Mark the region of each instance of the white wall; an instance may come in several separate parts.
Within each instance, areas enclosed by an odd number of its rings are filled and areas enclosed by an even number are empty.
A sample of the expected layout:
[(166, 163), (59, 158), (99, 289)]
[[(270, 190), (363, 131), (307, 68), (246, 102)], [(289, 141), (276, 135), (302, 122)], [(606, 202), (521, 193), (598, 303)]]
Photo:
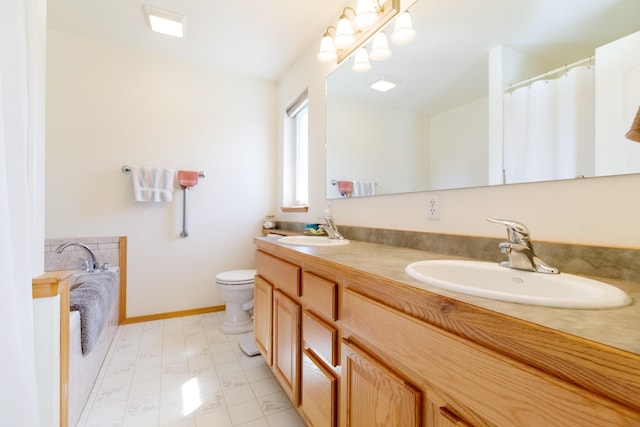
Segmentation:
[(331, 159), (330, 163), (331, 169), (327, 168), (327, 194), (332, 198), (341, 198), (337, 186), (330, 184), (331, 180), (371, 180), (377, 182), (376, 194), (397, 193), (401, 189), (428, 189), (428, 169), (424, 167), (428, 159), (417, 154), (428, 152), (428, 135), (422, 134), (424, 117), (413, 112), (377, 106), (332, 96), (331, 107), (328, 114), (328, 119), (334, 132), (328, 136), (332, 142), (327, 148), (327, 156)]
[[(123, 48), (86, 38), (50, 31), (48, 35), (47, 91), (46, 238), (115, 235), (128, 235), (128, 266), (127, 313), (129, 317), (191, 309), (223, 304), (214, 285), (215, 275), (226, 270), (253, 267), (254, 249), (252, 238), (259, 234), (264, 216), (274, 210), (275, 154), (276, 117), (274, 112), (276, 83), (236, 76)], [(120, 172), (123, 165), (168, 167), (176, 169), (201, 170), (208, 174), (189, 193), (189, 238), (179, 237), (182, 223), (182, 190), (176, 187), (171, 205), (133, 202), (131, 176)]]
[(519, 220), (528, 225), (534, 240), (639, 248), (640, 244), (640, 227), (635, 226), (640, 208), (640, 175), (589, 179), (440, 191), (441, 217), (440, 221), (429, 221), (426, 216), (428, 192), (335, 200), (328, 202), (325, 198), (324, 171), (325, 115), (324, 79), (333, 66), (318, 63), (315, 59), (319, 38), (279, 82), (279, 117), (282, 117), (282, 107), (300, 87), (310, 86), (310, 127), (313, 158), (309, 214), (278, 213), (279, 219), (295, 221), (313, 221), (319, 212), (330, 206), (337, 224), (481, 236), (502, 237), (506, 235), (502, 228), (485, 221), (486, 215)]
[(456, 188), (483, 185), (488, 185), (489, 173), (488, 169), (489, 161), (488, 99), (484, 98), (451, 109), (435, 115), (430, 118), (430, 162), (428, 166), (431, 188)]

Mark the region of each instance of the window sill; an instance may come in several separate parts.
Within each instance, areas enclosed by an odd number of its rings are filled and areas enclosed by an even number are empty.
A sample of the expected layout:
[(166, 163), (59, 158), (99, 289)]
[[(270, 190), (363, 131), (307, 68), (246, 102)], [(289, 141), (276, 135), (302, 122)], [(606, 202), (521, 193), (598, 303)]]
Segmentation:
[(308, 206), (304, 205), (305, 206), (285, 206), (281, 207), (281, 211), (284, 212), (308, 212)]

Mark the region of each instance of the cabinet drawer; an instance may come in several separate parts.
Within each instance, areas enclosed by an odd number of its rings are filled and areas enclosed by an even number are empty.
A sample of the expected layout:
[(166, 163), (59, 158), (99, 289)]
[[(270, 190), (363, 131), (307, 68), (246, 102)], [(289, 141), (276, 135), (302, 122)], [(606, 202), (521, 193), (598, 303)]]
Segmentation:
[(303, 339), (307, 347), (312, 349), (316, 354), (335, 367), (339, 364), (337, 339), (338, 341), (338, 333), (337, 329), (326, 323), (316, 316), (309, 312), (305, 311), (303, 315)]
[(257, 273), (271, 283), (276, 289), (280, 289), (288, 295), (298, 297), (300, 296), (300, 268), (297, 266), (258, 250), (255, 259)]
[(308, 272), (303, 272), (302, 289), (302, 294), (305, 300), (305, 304), (313, 308), (314, 310), (332, 320), (337, 320), (338, 308), (337, 299), (338, 301), (338, 287), (336, 283), (327, 280)]

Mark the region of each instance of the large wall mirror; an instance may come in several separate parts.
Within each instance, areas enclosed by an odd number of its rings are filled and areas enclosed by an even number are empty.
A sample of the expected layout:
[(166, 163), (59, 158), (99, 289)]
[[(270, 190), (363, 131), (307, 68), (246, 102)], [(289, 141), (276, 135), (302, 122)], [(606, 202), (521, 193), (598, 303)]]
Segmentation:
[[(345, 60), (327, 79), (326, 168), (326, 193), (328, 199), (362, 195), (377, 195), (632, 173), (640, 173), (640, 144), (624, 139), (640, 103), (640, 0), (494, 0), (479, 2), (463, 0), (418, 0), (409, 9), (417, 35), (410, 44), (390, 46), (392, 57), (382, 61), (371, 61), (371, 70), (364, 73), (353, 72), (351, 59)], [(398, 84), (394, 89), (383, 93), (372, 90), (368, 85), (385, 75)], [(368, 189), (345, 195), (340, 193), (337, 181), (351, 182)], [(549, 87), (556, 81), (569, 81), (565, 86), (538, 94), (536, 88)], [(610, 80), (609, 85), (595, 85), (601, 79)], [(540, 126), (538, 116), (544, 116), (545, 124)], [(614, 43), (615, 49), (603, 50)], [(536, 104), (540, 100), (551, 104)]]

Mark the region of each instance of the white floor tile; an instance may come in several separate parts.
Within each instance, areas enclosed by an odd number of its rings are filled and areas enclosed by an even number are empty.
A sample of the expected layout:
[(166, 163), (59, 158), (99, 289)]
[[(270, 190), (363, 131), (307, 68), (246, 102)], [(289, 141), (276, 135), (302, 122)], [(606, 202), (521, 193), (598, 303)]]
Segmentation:
[(197, 427), (233, 427), (228, 411), (225, 409), (221, 409), (219, 410), (211, 411), (201, 415), (196, 415), (195, 419)]
[(263, 414), (259, 405), (256, 400), (252, 400), (241, 404), (228, 407), (230, 417), (232, 422), (234, 426), (239, 425), (262, 418)]
[(208, 313), (202, 315), (125, 325), (119, 328), (77, 426), (86, 427), (151, 427), (160, 426), (183, 427), (291, 427), (304, 426), (261, 356), (247, 357), (238, 346), (238, 335), (225, 335), (218, 330), (224, 313)]

